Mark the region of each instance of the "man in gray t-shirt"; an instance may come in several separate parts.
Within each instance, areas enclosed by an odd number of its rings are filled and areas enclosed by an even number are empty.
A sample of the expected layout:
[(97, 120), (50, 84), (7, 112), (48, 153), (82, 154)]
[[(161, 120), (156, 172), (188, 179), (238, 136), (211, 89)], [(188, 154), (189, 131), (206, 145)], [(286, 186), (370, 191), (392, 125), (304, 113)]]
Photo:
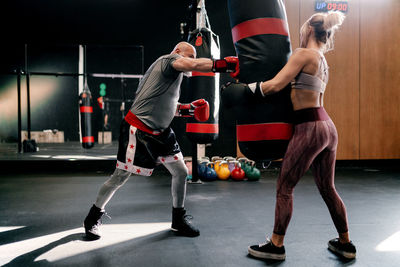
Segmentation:
[(180, 87), (183, 76), (183, 72), (178, 71), (173, 67), (173, 63), (182, 56), (175, 54), (166, 55), (159, 58), (153, 63), (145, 74), (138, 87), (135, 100), (130, 110), (134, 114), (138, 117), (138, 119), (154, 130), (161, 131), (165, 130), (169, 125), (175, 115), (178, 101), (180, 94)]
[(231, 57), (223, 59), (213, 60), (205, 58), (196, 58), (196, 49), (187, 42), (179, 42), (171, 53), (160, 57), (151, 65), (140, 82), (137, 90), (135, 100), (125, 118), (121, 124), (116, 169), (111, 177), (101, 187), (96, 200), (84, 222), (87, 239), (100, 239), (99, 227), (101, 216), (105, 213), (104, 208), (113, 195), (127, 180), (131, 174), (146, 176), (150, 176), (157, 162), (163, 164), (172, 176), (171, 188), (173, 204), (171, 229), (181, 235), (193, 237), (199, 235), (199, 230), (189, 223), (185, 214), (184, 203), (186, 192), (186, 179), (188, 171), (174, 133), (170, 125), (175, 115), (188, 116), (193, 116), (200, 121), (207, 121), (209, 113), (208, 103), (204, 99), (197, 100), (189, 104), (179, 104), (180, 87), (184, 73), (192, 71), (205, 72), (231, 72), (238, 71), (238, 58)]

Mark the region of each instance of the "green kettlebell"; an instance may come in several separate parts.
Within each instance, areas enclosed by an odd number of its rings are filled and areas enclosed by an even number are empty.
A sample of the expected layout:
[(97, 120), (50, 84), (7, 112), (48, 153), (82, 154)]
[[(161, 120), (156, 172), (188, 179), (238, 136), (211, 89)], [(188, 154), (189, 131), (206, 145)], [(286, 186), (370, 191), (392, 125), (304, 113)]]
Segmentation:
[(246, 173), (246, 177), (247, 175), (247, 173), (250, 166), (248, 164), (249, 160), (246, 158), (238, 158), (238, 160), (240, 164), (241, 169)]
[(248, 181), (255, 181), (260, 179), (261, 173), (260, 175), (260, 170), (255, 167), (255, 161), (250, 161), (249, 163), (248, 172), (246, 172), (246, 175), (248, 179)]

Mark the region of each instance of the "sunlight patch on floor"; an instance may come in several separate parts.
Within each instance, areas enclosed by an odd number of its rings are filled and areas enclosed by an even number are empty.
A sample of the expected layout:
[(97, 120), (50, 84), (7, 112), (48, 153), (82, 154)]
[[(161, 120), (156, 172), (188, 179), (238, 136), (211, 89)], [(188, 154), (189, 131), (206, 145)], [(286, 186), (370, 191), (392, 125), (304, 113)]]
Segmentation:
[[(52, 262), (59, 260), (117, 244), (166, 230), (170, 228), (170, 222), (160, 222), (156, 223), (117, 224), (101, 225), (102, 238), (95, 241), (84, 241), (82, 237), (84, 233), (84, 228), (77, 228), (52, 234), (7, 244), (0, 246), (0, 265), (8, 263), (18, 257), (30, 254), (30, 257), (37, 255), (34, 261), (46, 260)], [(2, 227), (2, 229), (7, 227)]]
[(384, 252), (395, 251), (400, 251), (400, 231), (395, 233), (383, 241), (379, 244), (377, 246), (375, 249), (378, 251)]
[(3, 232), (14, 230), (19, 229), (24, 227), (26, 226), (0, 226), (0, 233)]

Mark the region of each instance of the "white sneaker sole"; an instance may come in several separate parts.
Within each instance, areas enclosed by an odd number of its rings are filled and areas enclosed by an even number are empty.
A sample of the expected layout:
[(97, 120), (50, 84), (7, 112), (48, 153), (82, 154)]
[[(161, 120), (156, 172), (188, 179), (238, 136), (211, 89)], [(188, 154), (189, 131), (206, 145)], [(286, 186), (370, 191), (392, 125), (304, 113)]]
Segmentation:
[(259, 258), (265, 259), (280, 260), (285, 260), (286, 255), (284, 254), (277, 254), (261, 252), (251, 249), (250, 245), (248, 248), (248, 253), (253, 256)]
[(347, 259), (352, 259), (356, 258), (356, 253), (347, 252), (339, 250), (336, 247), (332, 246), (329, 242), (328, 245), (328, 249), (332, 251), (341, 255)]

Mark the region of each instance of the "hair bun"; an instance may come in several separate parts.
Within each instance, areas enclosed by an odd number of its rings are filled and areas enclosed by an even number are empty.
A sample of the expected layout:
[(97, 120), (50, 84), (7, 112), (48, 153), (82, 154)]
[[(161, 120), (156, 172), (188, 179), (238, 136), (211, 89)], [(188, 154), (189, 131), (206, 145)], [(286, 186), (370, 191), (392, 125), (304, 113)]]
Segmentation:
[(327, 13), (325, 18), (324, 19), (323, 27), (326, 31), (335, 27), (339, 27), (343, 22), (345, 18), (345, 16), (342, 12), (336, 11), (331, 11)]

